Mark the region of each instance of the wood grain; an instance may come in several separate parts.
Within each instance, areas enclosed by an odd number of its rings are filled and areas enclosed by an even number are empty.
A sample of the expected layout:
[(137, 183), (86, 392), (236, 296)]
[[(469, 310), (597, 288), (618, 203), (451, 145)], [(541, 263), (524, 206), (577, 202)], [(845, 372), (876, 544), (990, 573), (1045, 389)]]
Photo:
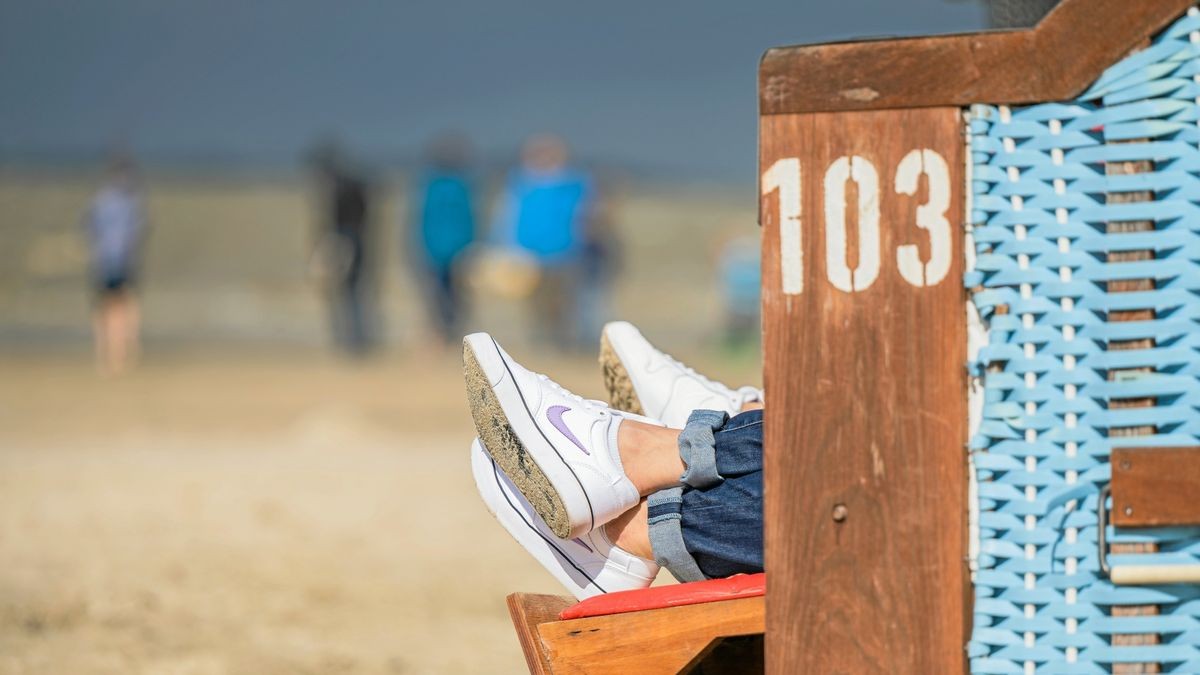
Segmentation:
[(1130, 448), (1114, 449), (1111, 458), (1112, 468), (1113, 522), (1116, 527), (1150, 527), (1200, 525), (1200, 447), (1179, 448)]
[[(765, 431), (765, 561), (772, 578), (767, 595), (766, 660), (769, 673), (964, 673), (970, 609), (966, 564), (966, 453), (965, 292), (962, 286), (962, 192), (965, 182), (961, 111), (954, 107), (903, 110), (762, 116), (760, 120), (760, 173), (782, 157), (799, 157), (803, 178), (801, 227), (804, 250), (803, 291), (798, 296), (781, 292), (779, 200), (771, 193), (762, 200), (764, 379), (769, 410)], [(833, 159), (853, 153), (869, 159), (879, 171), (882, 268), (872, 286), (853, 294), (835, 289), (826, 278), (822, 176)], [(898, 195), (892, 189), (896, 165), (913, 148), (931, 148), (943, 156), (950, 170), (951, 269), (938, 285), (919, 289), (899, 277), (895, 249), (904, 244), (917, 244), (922, 260), (929, 260), (928, 236), (914, 225), (914, 210), (929, 197), (925, 178), (914, 196)], [(847, 507), (847, 518), (836, 523), (830, 514), (838, 503)], [(854, 239), (853, 208), (848, 208), (847, 230)], [(847, 258), (856, 261), (859, 244), (852, 240)], [(845, 201), (854, 205), (857, 194), (850, 190)]]
[(543, 623), (536, 628), (554, 675), (590, 674), (595, 675), (636, 673), (650, 675), (685, 672), (701, 662), (723, 638), (764, 633), (764, 596)]
[(544, 648), (537, 634), (537, 626), (547, 622), (557, 621), (560, 612), (575, 602), (569, 598), (552, 595), (514, 593), (507, 596), (507, 606), (531, 675), (549, 675), (553, 673)]
[[(1105, 164), (1106, 175), (1127, 175), (1154, 172), (1153, 162), (1144, 161), (1116, 161)], [(1154, 290), (1156, 282), (1152, 279), (1109, 280), (1106, 285), (1108, 293), (1122, 293)], [(1106, 233), (1114, 234), (1153, 231), (1157, 228), (1152, 220), (1114, 221), (1106, 223)], [(1151, 307), (1109, 312), (1106, 322), (1148, 321), (1156, 319), (1156, 309)], [(1158, 634), (1114, 634), (1111, 638), (1113, 646), (1142, 646), (1159, 644)], [(1147, 191), (1112, 192), (1105, 196), (1108, 204), (1142, 203), (1154, 200), (1154, 193)], [(1106, 256), (1109, 263), (1134, 262), (1155, 259), (1155, 250), (1113, 251)], [(1128, 675), (1160, 672), (1160, 665), (1156, 663), (1113, 663), (1113, 675)], [(1156, 342), (1152, 337), (1134, 340), (1111, 340), (1105, 347), (1110, 351), (1154, 349)], [(1109, 409), (1152, 408), (1158, 404), (1155, 396), (1108, 400)], [(1112, 616), (1143, 616), (1158, 615), (1159, 609), (1156, 605), (1112, 606)], [(1110, 437), (1148, 436), (1158, 432), (1155, 425), (1136, 425), (1131, 427), (1113, 428), (1109, 430)], [(1158, 547), (1152, 543), (1112, 544), (1111, 553), (1154, 553)], [(1109, 369), (1107, 379), (1112, 381), (1153, 372), (1154, 368)], [(1146, 138), (1119, 142), (1131, 143), (1145, 142)]]
[(1193, 4), (1193, 0), (1065, 0), (1033, 29), (943, 36), (783, 47), (767, 50), (759, 66), (760, 114), (970, 105), (976, 103), (1036, 103), (1074, 98), (1087, 88), (1106, 68), (1182, 14)]

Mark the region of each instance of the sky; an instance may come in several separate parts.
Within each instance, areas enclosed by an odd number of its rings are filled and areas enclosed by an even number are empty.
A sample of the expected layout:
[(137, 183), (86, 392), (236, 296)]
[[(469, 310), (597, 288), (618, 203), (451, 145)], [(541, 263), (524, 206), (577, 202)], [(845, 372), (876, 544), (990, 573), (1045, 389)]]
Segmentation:
[(871, 36), (928, 34), (977, 30), (985, 26), (985, 9), (974, 0), (662, 0), (559, 0), (379, 0), (0, 0), (0, 164), (94, 161), (117, 143), (132, 148), (147, 164), (290, 167), (318, 137), (337, 136), (356, 155), (381, 164), (411, 162), (431, 135), (450, 128), (470, 135), (481, 156), (499, 161), (512, 156), (524, 137), (543, 130), (563, 135), (583, 160), (681, 181), (753, 182), (756, 140), (756, 67), (766, 47)]

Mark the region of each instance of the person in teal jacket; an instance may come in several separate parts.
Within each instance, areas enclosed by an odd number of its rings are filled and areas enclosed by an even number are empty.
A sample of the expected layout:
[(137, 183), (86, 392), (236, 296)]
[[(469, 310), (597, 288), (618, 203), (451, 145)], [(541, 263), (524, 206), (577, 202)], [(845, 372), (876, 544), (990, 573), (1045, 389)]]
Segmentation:
[(446, 345), (457, 340), (465, 312), (464, 296), (460, 278), (461, 256), (476, 238), (475, 196), (473, 183), (469, 169), (469, 153), (466, 140), (449, 135), (436, 140), (430, 147), (425, 167), (419, 175), (413, 195), (410, 222), (410, 245), (415, 270), (429, 310), (431, 321), (438, 336)]

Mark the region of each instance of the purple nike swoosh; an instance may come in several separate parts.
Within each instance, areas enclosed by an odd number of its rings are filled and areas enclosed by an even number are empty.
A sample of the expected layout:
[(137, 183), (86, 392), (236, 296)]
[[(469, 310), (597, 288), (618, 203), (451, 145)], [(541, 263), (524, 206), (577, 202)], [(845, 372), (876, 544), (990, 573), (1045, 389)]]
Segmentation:
[(571, 409), (566, 406), (556, 405), (550, 407), (547, 411), (547, 416), (552, 425), (578, 448), (590, 457), (590, 453), (566, 425), (562, 418), (564, 413)]

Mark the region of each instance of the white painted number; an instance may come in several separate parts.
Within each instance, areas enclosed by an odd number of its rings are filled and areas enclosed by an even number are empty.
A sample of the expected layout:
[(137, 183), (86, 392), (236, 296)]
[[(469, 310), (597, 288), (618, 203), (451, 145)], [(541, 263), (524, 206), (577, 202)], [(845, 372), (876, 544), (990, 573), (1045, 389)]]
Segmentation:
[(775, 190), (779, 190), (780, 234), (780, 257), (782, 281), (782, 289), (785, 294), (800, 294), (803, 289), (803, 251), (801, 243), (801, 192), (800, 161), (796, 158), (787, 158), (776, 161), (762, 176), (762, 193), (764, 197)]
[(898, 165), (895, 180), (895, 189), (898, 194), (916, 195), (920, 173), (924, 173), (928, 179), (928, 201), (916, 209), (916, 225), (929, 232), (930, 254), (929, 261), (923, 264), (920, 260), (917, 246), (912, 244), (900, 246), (897, 250), (897, 263), (901, 276), (912, 285), (918, 287), (934, 286), (944, 279), (950, 268), (951, 258), (950, 225), (946, 215), (950, 205), (950, 178), (946, 162), (937, 152), (928, 149), (910, 151)]
[[(861, 156), (840, 156), (829, 165), (824, 176), (824, 218), (827, 279), (834, 287), (848, 293), (860, 292), (870, 287), (879, 276), (881, 265), (880, 201), (878, 172), (872, 162)], [(916, 288), (932, 287), (944, 280), (950, 270), (952, 254), (951, 226), (946, 214), (950, 207), (950, 171), (944, 158), (934, 150), (926, 148), (909, 151), (897, 166), (894, 185), (896, 194), (916, 195), (922, 173), (928, 180), (928, 200), (916, 208), (915, 224), (929, 235), (929, 260), (922, 262), (916, 244), (899, 245), (896, 251), (897, 268), (902, 278)], [(764, 172), (761, 183), (763, 197), (778, 190), (780, 222), (780, 259), (783, 293), (798, 294), (803, 291), (803, 263), (801, 181), (800, 159), (792, 157), (778, 160)], [(858, 259), (852, 269), (849, 265), (846, 217), (846, 183), (855, 182), (858, 194), (856, 209)]]
[[(873, 164), (859, 155), (836, 159), (826, 171), (824, 185), (826, 240), (826, 268), (829, 281), (838, 289), (848, 292), (862, 291), (869, 287), (878, 276), (880, 265), (879, 199), (878, 176)], [(847, 263), (845, 184), (849, 179), (857, 183), (858, 259), (856, 267), (852, 270)]]

